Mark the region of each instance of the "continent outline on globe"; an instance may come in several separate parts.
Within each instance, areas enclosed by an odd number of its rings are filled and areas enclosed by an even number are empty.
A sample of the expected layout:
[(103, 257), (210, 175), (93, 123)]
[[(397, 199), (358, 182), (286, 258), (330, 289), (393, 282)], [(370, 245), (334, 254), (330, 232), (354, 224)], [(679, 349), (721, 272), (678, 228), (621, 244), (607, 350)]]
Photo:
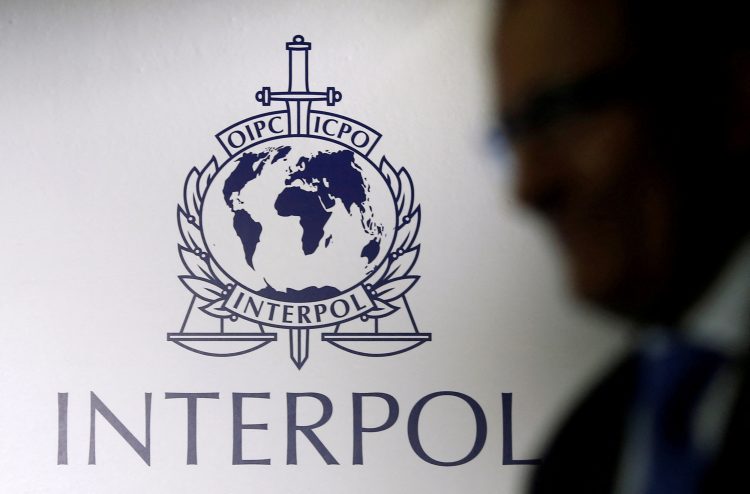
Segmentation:
[[(240, 150), (220, 165), (203, 198), (205, 200), (221, 188), (224, 205), (233, 212), (233, 230), (242, 245), (245, 264), (262, 278), (264, 286), (253, 286), (252, 282), (245, 283), (237, 271), (238, 263), (228, 265), (205, 229), (200, 229), (209, 255), (220, 269), (237, 284), (254, 293), (283, 302), (311, 302), (325, 299), (348, 291), (364, 282), (385, 262), (395, 240), (398, 208), (397, 200), (380, 168), (358, 150), (344, 146), (332, 147), (330, 141), (313, 138), (315, 152), (298, 154), (289, 162), (291, 147), (303, 142), (310, 146), (310, 136), (282, 136)], [(329, 249), (332, 243), (345, 240), (324, 229), (332, 215), (331, 211), (338, 203), (350, 216), (359, 215), (359, 224), (367, 236), (367, 242), (358, 248), (357, 256), (366, 261), (366, 272), (343, 285), (327, 286), (275, 286), (255, 263), (256, 249), (263, 236), (274, 233), (250, 212), (240, 193), (255, 181), (263, 178), (265, 172), (280, 166), (287, 169), (282, 191), (274, 197), (274, 209), (277, 216), (291, 218), (301, 226), (301, 237), (284, 237), (292, 241), (298, 241), (300, 250), (307, 257), (312, 257), (321, 249)], [(374, 208), (383, 209), (386, 196), (389, 204), (386, 221), (379, 221), (372, 212)], [(382, 189), (379, 195), (379, 204), (373, 204), (369, 196), (378, 186)], [(324, 218), (315, 224), (317, 213)], [(206, 207), (201, 207), (201, 215), (205, 215)], [(374, 252), (372, 246), (375, 241), (378, 249)], [(277, 250), (274, 255), (277, 259), (281, 251)], [(216, 214), (215, 206), (210, 212)], [(340, 263), (335, 268), (340, 271)]]

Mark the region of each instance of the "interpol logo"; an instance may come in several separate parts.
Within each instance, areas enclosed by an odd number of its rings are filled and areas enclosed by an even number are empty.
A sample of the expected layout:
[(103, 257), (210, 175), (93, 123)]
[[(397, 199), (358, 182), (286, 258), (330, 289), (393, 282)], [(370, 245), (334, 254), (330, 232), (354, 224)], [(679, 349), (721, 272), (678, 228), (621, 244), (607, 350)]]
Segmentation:
[(405, 295), (420, 278), (411, 273), (419, 256), (418, 234), (422, 212), (414, 196), (412, 179), (405, 169), (396, 170), (383, 156), (376, 165), (373, 151), (382, 136), (375, 130), (349, 117), (310, 108), (316, 102), (332, 107), (342, 100), (341, 92), (330, 86), (324, 91), (310, 91), (308, 80), (308, 61), (311, 44), (298, 34), (286, 46), (289, 59), (289, 82), (287, 91), (275, 92), (264, 86), (255, 97), (264, 106), (284, 102), (285, 109), (256, 115), (231, 125), (215, 135), (227, 156), (220, 165), (215, 156), (202, 169), (192, 168), (185, 182), (183, 201), (177, 212), (180, 235), (179, 253), (187, 273), (179, 278), (193, 296), (179, 333), (169, 333), (166, 338), (189, 350), (208, 356), (227, 357), (248, 353), (277, 340), (276, 328), (288, 331), (291, 359), (300, 370), (309, 357), (310, 330), (321, 330), (321, 340), (353, 354), (365, 356), (390, 356), (408, 351), (431, 339), (430, 333), (420, 333)]

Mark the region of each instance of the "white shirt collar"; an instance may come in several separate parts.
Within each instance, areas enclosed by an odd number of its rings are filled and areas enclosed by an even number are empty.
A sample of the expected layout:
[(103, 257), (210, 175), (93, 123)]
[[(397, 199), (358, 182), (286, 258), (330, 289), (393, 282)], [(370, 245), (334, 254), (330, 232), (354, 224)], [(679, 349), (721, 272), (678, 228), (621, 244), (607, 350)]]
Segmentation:
[(748, 237), (726, 264), (715, 281), (681, 321), (680, 327), (684, 329), (686, 338), (698, 344), (718, 350), (728, 356), (735, 356), (747, 351), (750, 344), (750, 237)]

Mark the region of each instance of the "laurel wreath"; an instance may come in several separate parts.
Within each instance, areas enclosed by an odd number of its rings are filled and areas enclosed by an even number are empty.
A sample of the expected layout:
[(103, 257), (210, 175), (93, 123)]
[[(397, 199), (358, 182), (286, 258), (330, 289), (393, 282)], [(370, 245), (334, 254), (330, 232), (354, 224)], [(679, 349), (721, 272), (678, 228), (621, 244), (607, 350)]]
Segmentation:
[[(216, 158), (212, 158), (202, 169), (192, 168), (185, 181), (183, 192), (183, 203), (177, 207), (178, 224), (182, 242), (178, 244), (180, 258), (189, 274), (180, 276), (180, 280), (193, 295), (205, 303), (200, 308), (206, 313), (217, 318), (237, 319), (236, 315), (223, 306), (235, 282), (218, 266), (206, 247), (201, 226), (201, 211), (207, 190), (219, 170)], [(393, 247), (384, 261), (366, 280), (365, 288), (375, 306), (361, 318), (382, 318), (400, 310), (393, 302), (403, 296), (419, 280), (419, 276), (409, 275), (418, 258), (420, 246), (415, 243), (421, 222), (421, 208), (414, 200), (412, 178), (404, 168), (396, 171), (384, 156), (378, 166), (396, 203), (397, 215), (397, 227)]]

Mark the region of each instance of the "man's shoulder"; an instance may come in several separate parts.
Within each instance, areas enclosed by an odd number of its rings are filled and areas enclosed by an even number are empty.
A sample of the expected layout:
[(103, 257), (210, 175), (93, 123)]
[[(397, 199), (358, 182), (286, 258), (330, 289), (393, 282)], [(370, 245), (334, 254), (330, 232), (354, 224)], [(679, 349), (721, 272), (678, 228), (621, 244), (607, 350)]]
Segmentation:
[[(560, 425), (543, 458), (543, 462), (536, 472), (532, 481), (530, 493), (541, 494), (552, 492), (575, 492), (580, 494), (612, 492), (618, 468), (630, 411), (633, 401), (638, 373), (638, 356), (633, 351), (622, 358), (579, 401)], [(740, 387), (731, 407), (731, 418), (715, 461), (704, 483), (700, 492), (733, 492), (734, 486), (747, 485), (746, 470), (746, 448), (750, 438), (750, 356), (746, 356), (740, 370)]]
[(563, 421), (547, 450), (542, 464), (534, 477), (531, 493), (564, 492), (570, 491), (579, 493), (596, 492), (610, 492), (612, 483), (619, 460), (622, 441), (630, 405), (632, 401), (637, 375), (637, 359), (635, 353), (629, 353), (616, 363), (583, 397)]

